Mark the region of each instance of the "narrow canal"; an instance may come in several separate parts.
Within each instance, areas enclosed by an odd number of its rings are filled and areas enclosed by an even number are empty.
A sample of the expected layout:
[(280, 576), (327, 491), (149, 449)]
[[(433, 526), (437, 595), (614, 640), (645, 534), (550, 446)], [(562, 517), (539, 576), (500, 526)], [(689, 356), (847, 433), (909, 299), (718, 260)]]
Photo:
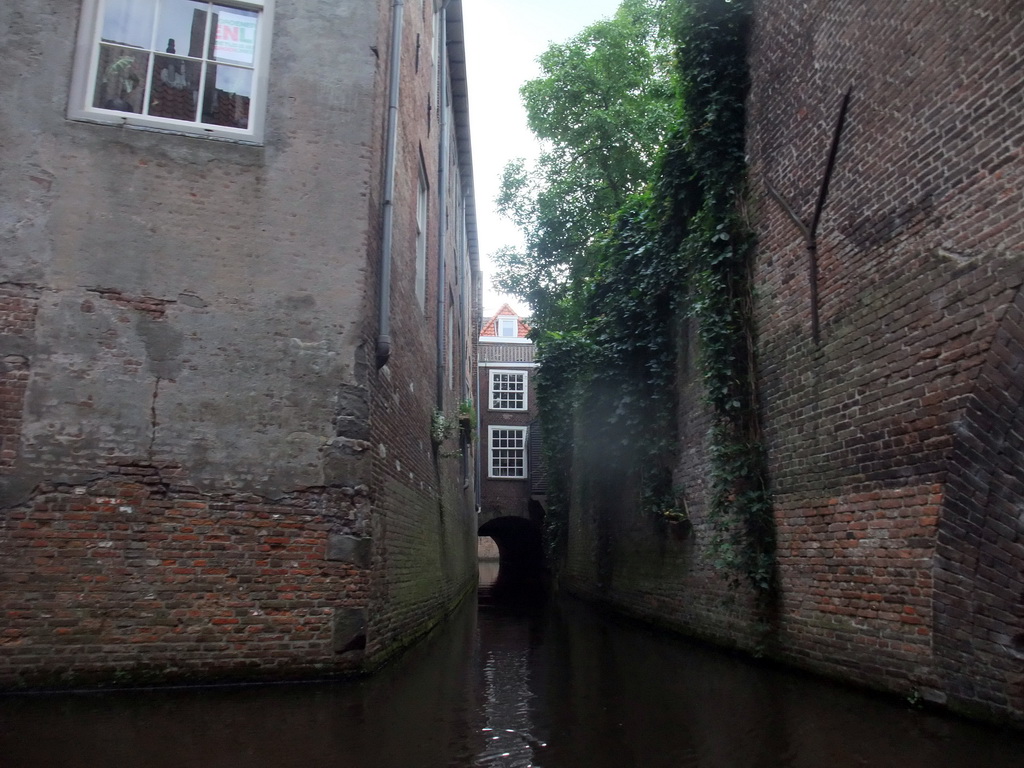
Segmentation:
[(497, 565), (483, 563), (479, 606), (469, 601), (442, 629), (376, 677), (361, 682), (57, 695), (25, 695), (0, 698), (0, 766), (7, 768), (218, 768), (222, 767), (269, 768), (430, 768), (474, 766), (729, 768), (1024, 768), (1024, 734), (985, 727), (913, 709), (904, 703), (842, 688), (820, 680), (755, 663), (604, 616), (575, 601), (547, 599), (496, 579)]

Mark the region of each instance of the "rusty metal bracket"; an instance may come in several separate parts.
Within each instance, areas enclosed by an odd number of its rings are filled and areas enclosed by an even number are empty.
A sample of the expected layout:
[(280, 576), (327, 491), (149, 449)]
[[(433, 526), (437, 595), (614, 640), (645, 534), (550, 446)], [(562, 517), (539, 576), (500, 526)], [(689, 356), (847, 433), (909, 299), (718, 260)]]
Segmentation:
[(769, 194), (780, 206), (803, 236), (808, 256), (808, 274), (811, 311), (811, 328), (813, 340), (816, 346), (820, 341), (819, 320), (818, 291), (817, 231), (826, 201), (852, 92), (852, 84), (844, 94), (833, 133), (830, 149), (812, 218), (810, 224), (804, 222), (769, 181), (765, 179), (765, 185)]

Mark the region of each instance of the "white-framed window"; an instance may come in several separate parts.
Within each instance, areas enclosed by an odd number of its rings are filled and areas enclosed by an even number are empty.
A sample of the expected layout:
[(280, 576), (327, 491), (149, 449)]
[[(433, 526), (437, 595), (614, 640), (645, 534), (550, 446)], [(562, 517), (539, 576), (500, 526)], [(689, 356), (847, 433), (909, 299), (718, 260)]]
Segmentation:
[(497, 336), (502, 337), (518, 337), (517, 318), (509, 316), (502, 316), (497, 318)]
[(421, 309), (425, 311), (426, 301), (426, 267), (427, 245), (427, 233), (429, 206), (429, 187), (424, 166), (421, 160), (420, 166), (416, 216), (416, 242), (415, 293)]
[(488, 433), (489, 461), (489, 478), (502, 478), (523, 479), (527, 478), (527, 427), (489, 426)]
[(490, 396), (489, 401), (491, 410), (502, 410), (525, 411), (528, 407), (527, 371), (500, 370), (496, 369), (490, 371)]
[(68, 112), (70, 119), (135, 126), (251, 142), (262, 142), (269, 62), (271, 0), (84, 0)]

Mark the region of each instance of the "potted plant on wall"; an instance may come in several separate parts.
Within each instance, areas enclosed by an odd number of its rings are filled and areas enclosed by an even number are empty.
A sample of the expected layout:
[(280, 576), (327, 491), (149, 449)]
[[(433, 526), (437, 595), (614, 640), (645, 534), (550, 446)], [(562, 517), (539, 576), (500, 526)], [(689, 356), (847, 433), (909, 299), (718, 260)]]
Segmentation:
[(457, 411), (460, 428), (468, 441), (472, 441), (477, 425), (477, 418), (474, 405), (471, 399), (466, 398), (459, 402)]

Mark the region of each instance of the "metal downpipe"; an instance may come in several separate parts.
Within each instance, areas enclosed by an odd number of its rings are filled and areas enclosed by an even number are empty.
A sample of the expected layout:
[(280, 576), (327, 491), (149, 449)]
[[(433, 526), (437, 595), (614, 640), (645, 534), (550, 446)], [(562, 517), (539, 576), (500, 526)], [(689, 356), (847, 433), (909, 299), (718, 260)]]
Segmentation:
[(391, 354), (390, 318), (394, 207), (395, 169), (397, 161), (397, 134), (399, 107), (401, 50), (404, 8), (404, 0), (394, 0), (392, 6), (393, 11), (390, 53), (388, 119), (385, 149), (384, 191), (383, 195), (381, 259), (379, 294), (378, 336), (375, 351), (377, 369), (387, 364)]
[(440, 16), (438, 27), (438, 99), (439, 129), (438, 194), (439, 198), (438, 253), (437, 315), (436, 322), (437, 346), (436, 406), (439, 411), (444, 411), (444, 392), (446, 340), (445, 332), (446, 322), (445, 312), (446, 304), (446, 272), (447, 198), (449, 151), (447, 41), (447, 10), (450, 0), (444, 0), (439, 10)]

